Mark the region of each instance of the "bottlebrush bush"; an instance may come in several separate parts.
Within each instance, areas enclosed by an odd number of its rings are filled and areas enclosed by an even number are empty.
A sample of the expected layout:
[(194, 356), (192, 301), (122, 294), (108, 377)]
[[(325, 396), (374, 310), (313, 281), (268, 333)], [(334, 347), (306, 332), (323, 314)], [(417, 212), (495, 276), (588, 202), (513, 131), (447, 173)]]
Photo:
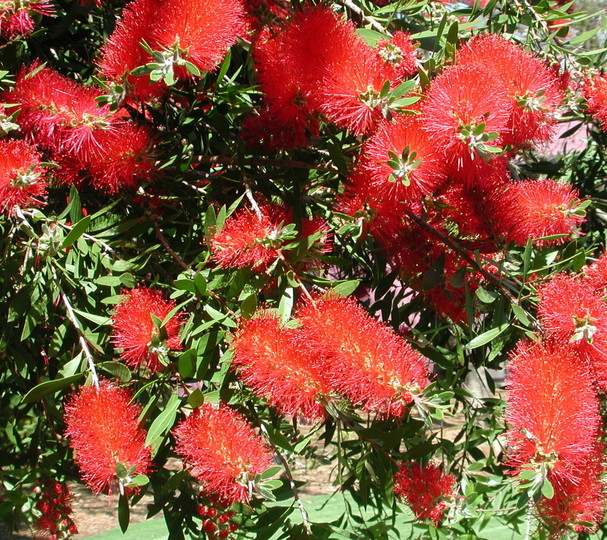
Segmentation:
[[(607, 53), (604, 22), (592, 12), (606, 3), (550, 0), (381, 0), (170, 0), (5, 2), (0, 8), (0, 227), (2, 270), (0, 281), (0, 517), (13, 529), (28, 523), (47, 538), (66, 538), (78, 532), (68, 482), (79, 481), (117, 506), (121, 529), (129, 526), (129, 509), (149, 494), (148, 518), (164, 516), (171, 538), (490, 538), (496, 527), (531, 539), (605, 536), (605, 393), (607, 386), (607, 270), (604, 229), (607, 224)], [(308, 510), (304, 465), (331, 464), (329, 485), (347, 510), (328, 523)]]

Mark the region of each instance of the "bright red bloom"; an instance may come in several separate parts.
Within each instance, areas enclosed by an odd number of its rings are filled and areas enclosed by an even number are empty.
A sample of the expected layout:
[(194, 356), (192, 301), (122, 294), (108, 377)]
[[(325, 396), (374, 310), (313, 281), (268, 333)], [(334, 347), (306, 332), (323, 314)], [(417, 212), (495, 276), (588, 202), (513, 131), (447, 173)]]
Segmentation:
[(419, 117), (409, 116), (401, 116), (396, 121), (382, 124), (372, 137), (363, 146), (362, 157), (351, 179), (352, 184), (349, 189), (351, 193), (363, 196), (367, 192), (377, 204), (371, 203), (373, 207), (378, 208), (385, 204), (393, 204), (395, 212), (399, 213), (402, 202), (415, 202), (441, 185), (446, 177), (443, 155), (423, 130)]
[(297, 316), (301, 324), (300, 333), (318, 355), (319, 368), (334, 389), (368, 411), (374, 411), (386, 416), (400, 417), (413, 400), (429, 383), (429, 375), (427, 361), (389, 327), (373, 318), (352, 298), (342, 298), (330, 296), (300, 305)]
[(46, 172), (40, 164), (41, 157), (34, 147), (22, 140), (10, 139), (1, 139), (0, 144), (0, 211), (10, 216), (14, 211), (14, 207), (39, 207), (43, 205), (47, 187)]
[(176, 453), (183, 457), (185, 462), (192, 467), (190, 472), (202, 485), (205, 491), (218, 497), (228, 505), (238, 502), (247, 503), (251, 496), (250, 490), (254, 484), (256, 475), (263, 473), (272, 463), (272, 455), (263, 439), (256, 434), (246, 419), (231, 408), (223, 404), (216, 408), (211, 403), (205, 403), (178, 425), (173, 432), (176, 439)]
[(39, 533), (36, 538), (55, 540), (59, 538), (66, 539), (79, 532), (72, 518), (72, 506), (73, 496), (67, 484), (48, 480), (43, 482), (38, 481), (38, 485), (34, 491), (40, 493), (40, 497), (36, 503), (36, 509), (42, 514), (34, 520), (33, 526)]
[[(581, 203), (577, 190), (570, 185), (562, 184), (550, 179), (543, 180), (527, 180), (512, 182), (505, 186), (503, 190), (494, 192), (493, 203), (495, 210), (495, 218), (502, 233), (507, 240), (519, 245), (525, 245), (530, 238), (536, 246), (558, 245), (570, 239), (572, 235), (579, 233), (579, 225), (585, 221), (583, 210), (579, 209)], [(563, 235), (562, 237), (545, 240), (538, 239), (555, 235)]]
[(599, 121), (601, 126), (602, 130), (607, 131), (607, 76), (604, 74), (595, 76), (586, 82), (584, 89), (584, 95), (586, 99), (589, 114)]
[(278, 314), (268, 311), (262, 311), (255, 314), (251, 319), (243, 321), (231, 344), (234, 352), (233, 366), (238, 370), (239, 378), (254, 390), (257, 395), (266, 399), (283, 414), (293, 416), (301, 416), (311, 419), (322, 419), (325, 415), (324, 407), (321, 403), (330, 391), (322, 373), (315, 366), (316, 352), (299, 339), (297, 330), (283, 326)]
[(451, 474), (446, 474), (438, 467), (430, 462), (422, 468), (417, 462), (403, 462), (394, 476), (394, 493), (399, 499), (404, 500), (415, 514), (416, 519), (423, 520), (431, 519), (436, 527), (442, 519), (449, 505), (455, 498), (454, 488), (456, 483), (455, 477)]
[(281, 37), (282, 44), (281, 53), (286, 58), (283, 64), (289, 71), (289, 76), (298, 80), (306, 105), (323, 114), (331, 121), (357, 135), (368, 133), (382, 117), (382, 111), (386, 104), (380, 92), (388, 77), (385, 72), (388, 68), (382, 58), (357, 35), (355, 25), (342, 19), (327, 6), (321, 4), (304, 10), (291, 20)]
[[(138, 417), (142, 409), (132, 402), (128, 391), (114, 386), (107, 382), (102, 382), (99, 388), (92, 386), (83, 386), (78, 394), (74, 395), (65, 407), (66, 436), (70, 438), (70, 445), (74, 452), (74, 458), (82, 474), (82, 478), (91, 490), (96, 493), (106, 492), (111, 495), (117, 485), (130, 483), (128, 476), (145, 475), (149, 473), (151, 465), (151, 448), (144, 446), (146, 432), (138, 425)], [(126, 469), (129, 475), (125, 478), (119, 478), (117, 469)]]
[(55, 10), (51, 2), (47, 0), (26, 0), (22, 1), (14, 0), (4, 0), (0, 6), (0, 36), (5, 39), (10, 39), (19, 36), (27, 37), (31, 34), (34, 28), (34, 21), (31, 15), (33, 13), (38, 13), (47, 16), (51, 16), (55, 14)]
[(86, 156), (91, 152), (102, 148), (98, 138), (100, 134), (113, 128), (113, 123), (121, 117), (111, 112), (108, 105), (100, 106), (96, 100), (102, 93), (99, 89), (91, 87), (83, 87), (75, 81), (61, 75), (49, 67), (43, 67), (35, 63), (28, 68), (24, 68), (18, 73), (16, 83), (12, 91), (4, 94), (3, 99), (8, 102), (18, 103), (20, 107), (19, 124), (28, 137), (42, 147), (60, 154), (67, 153), (71, 155)]
[[(134, 68), (151, 62), (161, 63), (166, 70), (173, 70), (177, 78), (186, 78), (191, 76), (184, 63), (189, 62), (201, 72), (210, 71), (221, 61), (227, 51), (246, 30), (245, 6), (241, 0), (134, 0), (126, 8), (112, 35), (102, 49), (102, 58), (99, 65), (101, 73), (110, 80), (127, 85), (129, 90), (136, 99), (147, 100), (160, 94), (164, 88), (164, 83), (157, 83), (148, 89), (150, 77), (146, 74), (140, 82), (130, 74)], [(152, 50), (162, 54), (162, 60), (154, 59), (140, 46), (141, 41), (145, 41)]]
[(582, 268), (583, 276), (583, 281), (587, 283), (591, 287), (604, 299), (607, 294), (607, 253), (604, 253), (593, 263)]
[(542, 326), (550, 336), (564, 346), (569, 347), (581, 354), (589, 361), (598, 383), (603, 389), (607, 389), (607, 305), (592, 286), (574, 276), (563, 274), (558, 274), (547, 283), (540, 287), (538, 291), (539, 298), (538, 315)]
[(605, 507), (605, 484), (600, 480), (604, 472), (604, 449), (602, 444), (597, 443), (594, 450), (589, 457), (578, 482), (567, 480), (556, 486), (554, 497), (550, 499), (543, 497), (537, 502), (537, 509), (540, 518), (554, 538), (568, 537), (572, 532), (578, 534), (584, 532), (590, 534), (596, 531), (596, 526), (602, 523)]
[(321, 218), (303, 219), (301, 233), (297, 234), (293, 227), (290, 211), (282, 206), (261, 204), (258, 212), (251, 209), (240, 210), (228, 218), (221, 229), (215, 232), (208, 240), (214, 259), (220, 266), (228, 268), (248, 267), (261, 273), (286, 253), (285, 246), (297, 238), (304, 238), (316, 234), (320, 236), (310, 248), (308, 255), (315, 255), (328, 251), (330, 244), (330, 237), (327, 224)]
[[(424, 127), (428, 135), (434, 144), (442, 149), (451, 169), (452, 174), (469, 182), (480, 181), (491, 172), (490, 162), (498, 154), (503, 142), (503, 136), (507, 132), (512, 106), (504, 84), (496, 78), (489, 69), (477, 64), (451, 66), (433, 80), (430, 86), (427, 98), (421, 105)], [(483, 85), (477, 84), (482, 79)]]
[(567, 482), (576, 483), (582, 479), (589, 457), (593, 455), (601, 424), (598, 398), (594, 389), (592, 379), (586, 366), (573, 351), (559, 344), (549, 343), (528, 344), (520, 344), (511, 357), (507, 386), (509, 390), (506, 419), (511, 428), (507, 434), (507, 464), (515, 468), (517, 473), (523, 470), (538, 470), (545, 466), (549, 472), (549, 479), (558, 489)]
[(183, 314), (173, 315), (160, 330), (155, 326), (152, 315), (162, 322), (176, 306), (175, 301), (166, 301), (160, 291), (141, 287), (125, 292), (125, 299), (117, 305), (112, 318), (113, 334), (112, 338), (114, 345), (122, 351), (120, 356), (129, 365), (134, 368), (145, 366), (153, 372), (157, 371), (162, 365), (161, 358), (166, 357), (169, 350), (178, 350), (182, 348), (179, 333), (183, 320)]
[(402, 81), (407, 77), (417, 73), (417, 65), (416, 48), (408, 32), (396, 31), (391, 39), (387, 40), (381, 40), (378, 42), (377, 53), (386, 64), (386, 76), (392, 81)]
[(498, 79), (505, 87), (511, 102), (511, 115), (508, 126), (508, 131), (504, 134), (503, 143), (518, 148), (537, 142), (545, 141), (549, 139), (556, 124), (556, 118), (564, 97), (563, 90), (559, 76), (541, 60), (515, 44), (496, 34), (489, 34), (475, 37), (458, 52), (458, 64), (479, 64), (493, 72), (493, 77)]

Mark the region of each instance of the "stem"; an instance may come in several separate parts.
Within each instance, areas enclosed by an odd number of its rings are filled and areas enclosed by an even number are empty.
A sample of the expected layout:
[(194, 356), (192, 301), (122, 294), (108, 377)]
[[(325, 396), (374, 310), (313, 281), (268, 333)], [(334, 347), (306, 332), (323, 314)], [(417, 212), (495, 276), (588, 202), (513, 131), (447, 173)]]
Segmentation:
[(339, 0), (339, 3), (361, 16), (362, 19), (376, 30), (382, 34), (386, 34), (387, 30), (379, 23), (373, 18), (366, 15), (364, 11), (350, 0)]
[(301, 289), (303, 293), (307, 300), (314, 304), (314, 299), (303, 282), (302, 282), (294, 268), (285, 258), (282, 252), (279, 252), (278, 257), (281, 262), (285, 265), (287, 269), (292, 271), (293, 278)]
[(163, 232), (159, 225), (157, 216), (150, 216), (152, 220), (155, 232), (157, 238), (165, 249), (171, 256), (183, 269), (187, 271), (191, 271), (190, 267), (170, 246), (166, 240), (164, 236)]
[(498, 288), (508, 299), (513, 304), (519, 305), (519, 303), (512, 293), (503, 283), (498, 277), (484, 269), (472, 255), (470, 251), (431, 225), (408, 208), (404, 207), (403, 210), (404, 214), (422, 228), (440, 240), (444, 244), (449, 247), (454, 251), (463, 259), (477, 270), (484, 277)]
[(59, 289), (61, 298), (66, 309), (68, 317), (78, 333), (79, 341), (84, 354), (87, 359), (89, 369), (91, 373), (93, 383), (96, 388), (99, 389), (99, 379), (95, 367), (94, 360), (85, 337), (67, 296), (62, 287), (55, 273), (53, 274)]
[(317, 165), (295, 160), (264, 158), (249, 158), (241, 159), (236, 157), (222, 156), (196, 156), (193, 161), (200, 163), (234, 166), (250, 165), (257, 166), (270, 166), (290, 168), (297, 168), (313, 170), (321, 170), (338, 172), (336, 167), (329, 165)]
[(288, 462), (277, 447), (272, 441), (265, 425), (260, 422), (260, 428), (264, 433), (272, 448), (280, 460), (285, 469), (285, 473), (289, 481), (289, 485), (301, 515), (303, 524), (308, 536), (312, 538), (312, 532), (310, 526), (308, 513), (301, 499)]
[(259, 206), (255, 199), (248, 181), (245, 177), (244, 179), (245, 191), (246, 195), (252, 206), (259, 220), (262, 220), (263, 216)]

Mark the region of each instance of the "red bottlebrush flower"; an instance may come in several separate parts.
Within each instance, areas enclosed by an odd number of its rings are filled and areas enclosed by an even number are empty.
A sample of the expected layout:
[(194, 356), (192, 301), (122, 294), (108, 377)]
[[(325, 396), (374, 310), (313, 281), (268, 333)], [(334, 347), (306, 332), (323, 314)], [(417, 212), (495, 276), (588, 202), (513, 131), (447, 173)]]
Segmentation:
[(415, 202), (441, 185), (447, 176), (443, 165), (444, 159), (434, 143), (429, 139), (423, 130), (419, 117), (401, 116), (394, 122), (383, 124), (363, 147), (361, 160), (354, 173), (349, 191), (354, 194), (361, 195), (367, 192), (379, 203), (376, 207), (386, 204), (394, 205), (395, 212), (399, 213), (402, 202)]
[(166, 61), (175, 67), (177, 77), (184, 78), (188, 76), (188, 72), (181, 62), (190, 62), (201, 72), (210, 71), (221, 61), (231, 46), (236, 43), (237, 38), (246, 34), (246, 13), (243, 0), (156, 0), (152, 18), (149, 21), (149, 33), (146, 40), (153, 50), (166, 52)]
[(399, 499), (404, 500), (415, 514), (416, 519), (423, 520), (432, 520), (435, 527), (439, 525), (450, 503), (454, 502), (455, 496), (454, 487), (456, 483), (455, 477), (451, 474), (446, 474), (436, 465), (429, 463), (422, 468), (418, 463), (411, 463), (403, 462), (394, 476), (394, 493)]
[(135, 189), (141, 181), (151, 181), (157, 170), (153, 153), (154, 141), (149, 129), (130, 122), (124, 122), (116, 125), (115, 129), (103, 132), (98, 139), (102, 145), (99, 151), (92, 153), (87, 164), (92, 186), (104, 192), (113, 194), (122, 189)]
[(294, 236), (287, 234), (285, 239), (284, 228), (287, 224), (287, 215), (284, 209), (276, 207), (259, 206), (259, 214), (250, 209), (241, 210), (228, 218), (221, 229), (217, 231), (208, 241), (211, 248), (214, 260), (221, 266), (226, 268), (249, 267), (256, 271), (263, 272), (274, 262), (280, 258), (285, 240), (292, 240)]
[(607, 253), (604, 253), (593, 263), (582, 268), (583, 276), (583, 281), (589, 285), (594, 290), (604, 299), (607, 294)]
[(382, 60), (386, 63), (386, 75), (392, 81), (396, 80), (401, 81), (407, 77), (417, 73), (417, 65), (416, 48), (408, 32), (396, 31), (391, 39), (387, 40), (380, 40), (378, 43), (377, 53)]
[(574, 276), (560, 274), (553, 277), (551, 281), (540, 287), (538, 291), (539, 296), (538, 313), (541, 324), (550, 337), (583, 355), (590, 363), (593, 369), (598, 383), (603, 389), (607, 389), (607, 305), (603, 300), (601, 294), (596, 292), (590, 285)]
[(257, 395), (266, 399), (283, 414), (293, 416), (300, 415), (309, 419), (322, 419), (325, 415), (324, 407), (321, 403), (330, 391), (322, 373), (315, 367), (316, 352), (308, 347), (298, 336), (297, 330), (285, 327), (277, 314), (267, 311), (262, 311), (255, 314), (253, 318), (243, 321), (232, 342), (234, 357), (232, 365), (237, 369), (240, 379), (254, 390)]
[(262, 123), (263, 128), (269, 132), (276, 134), (275, 141), (271, 148), (286, 148), (302, 146), (308, 143), (308, 134), (313, 137), (318, 136), (319, 128), (318, 119), (314, 117), (303, 89), (301, 78), (294, 65), (290, 60), (290, 56), (284, 53), (286, 33), (271, 36), (269, 30), (264, 30), (254, 43), (253, 54), (257, 71), (257, 76), (268, 110), (261, 111), (260, 118), (255, 118), (253, 121)]
[(41, 157), (34, 147), (22, 140), (2, 139), (0, 143), (0, 211), (10, 216), (16, 207), (39, 207), (43, 205), (47, 187), (46, 172), (40, 164)]
[(284, 64), (289, 71), (289, 75), (298, 79), (307, 106), (327, 116), (329, 120), (357, 135), (368, 133), (382, 117), (382, 110), (386, 104), (380, 93), (388, 77), (385, 72), (387, 65), (357, 34), (354, 25), (342, 19), (327, 6), (321, 5), (306, 9), (291, 20), (281, 37), (282, 44), (281, 53), (285, 55)]
[(23, 1), (7, 0), (0, 5), (0, 36), (7, 40), (19, 36), (28, 37), (34, 29), (34, 21), (31, 14), (36, 13), (47, 16), (51, 16), (55, 14), (55, 10), (52, 4), (47, 0), (27, 0)]
[(370, 317), (353, 298), (329, 297), (300, 305), (298, 316), (301, 324), (300, 333), (319, 357), (319, 366), (331, 387), (368, 411), (375, 411), (385, 416), (401, 417), (413, 400), (429, 383), (427, 361), (389, 327)]
[(184, 458), (185, 462), (192, 466), (191, 473), (202, 485), (205, 491), (216, 496), (228, 505), (238, 502), (247, 503), (251, 496), (251, 488), (255, 481), (255, 477), (265, 471), (272, 463), (272, 455), (262, 438), (255, 434), (251, 426), (246, 419), (231, 408), (223, 404), (216, 408), (211, 403), (205, 403), (177, 426), (174, 432), (176, 443), (175, 451)]
[(19, 124), (28, 137), (42, 147), (60, 154), (66, 153), (86, 157), (90, 152), (102, 148), (98, 139), (99, 134), (111, 129), (118, 116), (110, 111), (109, 106), (99, 106), (96, 98), (101, 97), (101, 91), (91, 87), (87, 88), (47, 67), (35, 63), (28, 68), (24, 68), (18, 73), (16, 83), (12, 92), (4, 93), (3, 100), (20, 104)]
[[(493, 205), (496, 211), (495, 218), (506, 239), (520, 245), (525, 245), (530, 238), (538, 246), (558, 245), (570, 239), (572, 235), (578, 233), (578, 227), (585, 219), (578, 192), (570, 185), (562, 184), (550, 179), (543, 180), (528, 180), (512, 182), (500, 192), (495, 192), (493, 196)], [(561, 237), (545, 240), (538, 239), (555, 235), (564, 235)]]
[(117, 23), (114, 31), (101, 48), (101, 54), (98, 64), (100, 75), (108, 80), (123, 86), (127, 95), (137, 101), (148, 102), (159, 97), (167, 88), (161, 80), (152, 84), (148, 75), (137, 76), (130, 74), (134, 69), (152, 61), (150, 57), (139, 44), (143, 41), (149, 42), (149, 33), (150, 23), (156, 15), (158, 10), (164, 9), (154, 0), (134, 0), (126, 5)]
[(551, 534), (550, 538), (558, 538), (567, 537), (572, 532), (577, 534), (582, 533), (590, 534), (596, 531), (597, 525), (602, 522), (605, 506), (605, 487), (600, 477), (604, 474), (604, 449), (602, 444), (597, 443), (594, 450), (589, 457), (578, 482), (566, 480), (556, 487), (553, 499), (542, 497), (537, 504), (538, 516)]
[(330, 244), (330, 236), (327, 224), (321, 219), (303, 220), (301, 233), (297, 234), (292, 226), (290, 210), (279, 206), (262, 204), (258, 207), (259, 212), (249, 209), (241, 210), (228, 218), (221, 229), (215, 232), (208, 240), (214, 259), (220, 266), (228, 268), (248, 267), (261, 273), (286, 253), (285, 245), (298, 238), (307, 237), (316, 233), (320, 236), (307, 252), (310, 257), (328, 251)]
[[(66, 435), (70, 440), (70, 445), (74, 451), (76, 462), (88, 487), (95, 493), (106, 492), (111, 495), (117, 485), (122, 486), (129, 483), (129, 476), (149, 473), (151, 462), (151, 448), (144, 446), (146, 433), (138, 424), (138, 419), (141, 409), (138, 405), (131, 403), (131, 397), (127, 391), (114, 386), (107, 382), (102, 382), (99, 388), (92, 386), (84, 386), (65, 406)], [(127, 477), (119, 479), (120, 469), (128, 471)]]
[(588, 108), (588, 112), (599, 122), (603, 131), (607, 131), (607, 77), (604, 73), (600, 75), (597, 75), (587, 81), (584, 88), (584, 94)]
[(34, 489), (41, 494), (36, 504), (36, 509), (42, 513), (33, 522), (34, 528), (40, 533), (35, 538), (42, 538), (52, 540), (59, 538), (71, 538), (71, 536), (79, 532), (71, 516), (72, 512), (71, 504), (73, 500), (73, 496), (66, 484), (48, 480), (43, 482), (38, 481), (38, 486)]
[[(191, 75), (184, 65), (188, 62), (201, 72), (210, 71), (219, 63), (227, 51), (246, 30), (245, 6), (241, 0), (134, 0), (125, 9), (116, 29), (102, 49), (102, 57), (99, 65), (101, 73), (110, 80), (127, 85), (136, 99), (147, 100), (163, 91), (164, 84), (156, 84), (154, 89), (145, 88), (150, 79), (147, 74), (141, 82), (134, 79), (131, 72), (134, 68), (151, 62), (162, 63), (165, 70), (173, 70), (176, 78), (186, 78)], [(161, 54), (163, 59), (153, 58), (139, 45), (144, 40), (152, 50)]]
[(556, 116), (563, 101), (564, 95), (560, 80), (553, 70), (548, 67), (544, 62), (515, 44), (496, 34), (476, 36), (458, 52), (458, 64), (479, 64), (493, 72), (493, 77), (498, 79), (505, 87), (511, 102), (511, 115), (508, 126), (508, 132), (504, 134), (503, 143), (519, 148), (534, 142), (545, 141), (549, 139), (556, 124)]
[(595, 447), (601, 423), (598, 398), (595, 392), (592, 379), (582, 361), (572, 350), (555, 343), (520, 344), (510, 359), (508, 383), (508, 407), (506, 416), (510, 429), (507, 434), (507, 464), (515, 468), (517, 474), (524, 470), (547, 470), (549, 479), (558, 490), (566, 482), (576, 483), (582, 479), (585, 466)]
[[(491, 168), (488, 163), (498, 154), (507, 130), (512, 107), (504, 86), (489, 69), (479, 65), (473, 64), (450, 67), (432, 81), (428, 94), (421, 107), (422, 111), (424, 128), (434, 144), (442, 149), (454, 176), (460, 177), (469, 182), (475, 180), (483, 182), (481, 178), (490, 174)], [(479, 79), (483, 81), (483, 85), (478, 84)]]
[(180, 350), (182, 346), (180, 340), (179, 333), (183, 320), (183, 314), (173, 315), (160, 330), (155, 326), (152, 315), (162, 322), (175, 307), (175, 302), (164, 300), (162, 292), (141, 287), (125, 292), (125, 299), (117, 305), (112, 318), (113, 335), (112, 339), (115, 346), (122, 350), (121, 357), (126, 363), (134, 368), (145, 366), (153, 372), (159, 370), (162, 364), (161, 359), (166, 356), (169, 350)]

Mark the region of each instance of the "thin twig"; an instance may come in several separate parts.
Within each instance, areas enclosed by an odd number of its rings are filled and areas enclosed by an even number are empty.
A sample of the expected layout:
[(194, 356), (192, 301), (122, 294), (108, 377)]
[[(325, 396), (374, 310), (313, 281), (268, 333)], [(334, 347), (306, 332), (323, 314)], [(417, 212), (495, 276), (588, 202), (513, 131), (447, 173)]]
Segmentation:
[(285, 473), (289, 482), (290, 487), (299, 510), (302, 517), (302, 521), (308, 535), (311, 537), (312, 533), (310, 526), (308, 513), (302, 501), (290, 468), (288, 462), (277, 447), (272, 441), (267, 429), (264, 424), (260, 422), (260, 428), (266, 436), (273, 450), (280, 460), (285, 470)]
[(78, 333), (79, 341), (83, 352), (88, 362), (88, 366), (91, 373), (92, 381), (95, 387), (99, 390), (99, 379), (95, 367), (94, 360), (85, 337), (82, 329), (74, 312), (70, 302), (57, 277), (54, 273), (54, 278), (59, 289), (61, 298), (67, 312), (68, 317)]
[(360, 7), (356, 5), (350, 0), (338, 0), (341, 4), (361, 16), (361, 18), (365, 21), (376, 30), (382, 34), (386, 34), (387, 30), (379, 23), (373, 18), (366, 15), (364, 11)]
[(404, 214), (422, 228), (440, 240), (444, 244), (452, 249), (461, 257), (478, 271), (484, 277), (498, 288), (508, 299), (512, 303), (518, 305), (519, 303), (512, 293), (502, 282), (499, 278), (481, 266), (475, 258), (471, 256), (470, 251), (431, 225), (412, 211), (407, 208), (403, 208)]
[(265, 158), (247, 158), (241, 159), (236, 157), (222, 156), (197, 156), (194, 160), (195, 162), (215, 165), (236, 166), (246, 165), (261, 166), (270, 166), (290, 168), (297, 168), (313, 170), (321, 170), (338, 172), (337, 168), (331, 165), (318, 165), (301, 161), (293, 160)]
[(155, 232), (157, 238), (165, 249), (172, 257), (183, 269), (187, 271), (191, 271), (190, 267), (170, 246), (166, 240), (164, 236), (163, 232), (158, 223), (158, 220), (156, 216), (152, 216), (152, 220)]
[(243, 173), (243, 177), (245, 188), (245, 193), (259, 220), (261, 220), (263, 217), (261, 210), (253, 195), (249, 182), (245, 175)]

